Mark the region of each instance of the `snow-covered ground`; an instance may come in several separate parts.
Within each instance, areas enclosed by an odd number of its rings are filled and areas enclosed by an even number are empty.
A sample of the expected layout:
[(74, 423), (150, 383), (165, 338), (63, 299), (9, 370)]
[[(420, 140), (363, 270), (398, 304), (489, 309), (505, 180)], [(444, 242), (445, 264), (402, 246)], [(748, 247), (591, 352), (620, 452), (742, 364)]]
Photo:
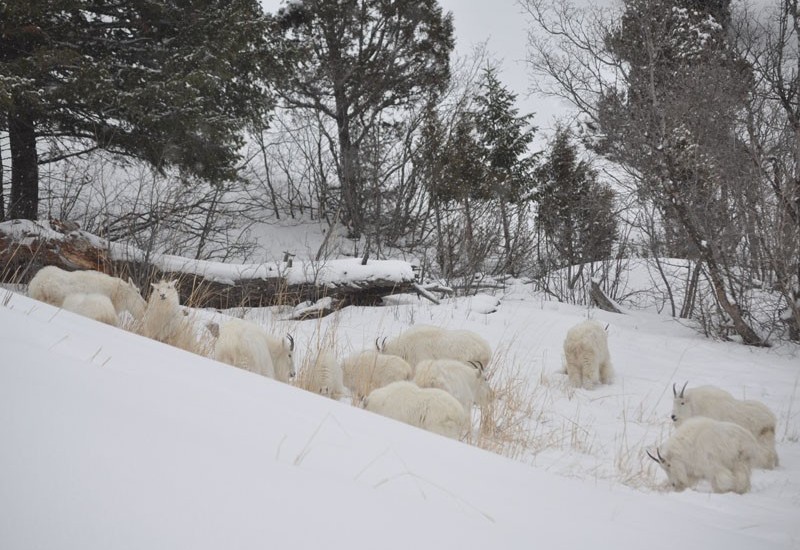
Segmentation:
[[(800, 544), (800, 432), (798, 390), (800, 356), (796, 347), (757, 349), (709, 341), (670, 318), (645, 312), (617, 315), (548, 301), (520, 284), (497, 296), (447, 299), (440, 305), (401, 295), (384, 308), (349, 308), (318, 321), (283, 321), (288, 312), (264, 309), (241, 312), (278, 332), (292, 332), (298, 347), (298, 367), (324, 343), (335, 342), (338, 357), (373, 345), (376, 337), (392, 335), (417, 322), (479, 331), (495, 348), (491, 382), (519, 398), (509, 439), (493, 446), (502, 456), (373, 415), (344, 401), (336, 402), (76, 316), (0, 289), (0, 549), (238, 548), (587, 548), (637, 549), (646, 548), (797, 548)], [(754, 470), (749, 494), (712, 494), (707, 484), (680, 494), (663, 490), (664, 474), (643, 453), (669, 436), (673, 382), (716, 383), (738, 396), (762, 400), (777, 414), (780, 467), (773, 471)], [(562, 369), (561, 343), (568, 328), (588, 315), (609, 324), (609, 345), (617, 376), (615, 383), (592, 391), (568, 388)], [(220, 319), (220, 313), (205, 311), (200, 316)]]

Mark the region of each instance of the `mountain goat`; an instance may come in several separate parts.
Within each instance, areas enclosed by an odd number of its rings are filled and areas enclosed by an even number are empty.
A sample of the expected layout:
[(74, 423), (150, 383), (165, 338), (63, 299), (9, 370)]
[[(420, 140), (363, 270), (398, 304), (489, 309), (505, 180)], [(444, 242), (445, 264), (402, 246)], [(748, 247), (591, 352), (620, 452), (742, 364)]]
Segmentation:
[(467, 412), (471, 412), (473, 404), (477, 404), (481, 407), (488, 405), (491, 400), (491, 390), (481, 368), (474, 364), (468, 365), (456, 360), (448, 359), (437, 359), (435, 360), (424, 360), (417, 364), (413, 380), (419, 387), (438, 388), (446, 391), (458, 400)]
[(420, 388), (412, 382), (398, 381), (372, 391), (366, 398), (364, 403), (366, 410), (451, 438), (458, 439), (465, 435), (470, 426), (470, 417), (459, 402), (446, 391), (435, 388)]
[(359, 399), (370, 394), (373, 390), (397, 381), (407, 381), (411, 379), (413, 374), (413, 369), (403, 358), (393, 355), (381, 353), (375, 350), (367, 350), (345, 358), (343, 365), (343, 384), (350, 389), (354, 396)]
[(750, 490), (751, 465), (760, 460), (764, 451), (749, 431), (734, 423), (715, 420), (707, 417), (692, 417), (683, 422), (676, 430), (665, 445), (663, 453), (657, 448), (655, 457), (647, 451), (648, 456), (660, 465), (665, 472), (672, 487), (678, 491), (694, 486), (701, 480), (709, 480), (714, 492), (721, 493), (732, 491), (741, 494)]
[(454, 359), (467, 363), (473, 361), (485, 368), (491, 359), (492, 351), (488, 342), (479, 335), (471, 331), (465, 330), (451, 330), (428, 325), (418, 325), (412, 327), (393, 339), (385, 339), (381, 342), (376, 341), (376, 345), (381, 352), (402, 357), (413, 367), (423, 360), (430, 359)]
[(213, 353), (214, 359), (251, 372), (274, 379), (275, 371), (266, 334), (259, 326), (244, 320), (234, 319), (221, 326), (219, 330), (219, 335), (216, 341)]
[(728, 392), (717, 387), (709, 385), (686, 390), (687, 382), (680, 391), (673, 385), (674, 402), (671, 418), (678, 427), (691, 417), (701, 416), (723, 421), (732, 422), (748, 430), (765, 450), (762, 460), (754, 464), (755, 467), (771, 469), (777, 466), (779, 462), (775, 444), (776, 417), (769, 408), (759, 401), (751, 400), (738, 400)]
[(339, 399), (344, 393), (342, 368), (331, 351), (327, 350), (321, 350), (318, 354), (315, 360), (304, 374), (303, 386), (310, 391), (314, 392), (333, 399)]
[(571, 328), (567, 333), (563, 346), (566, 362), (566, 371), (572, 386), (592, 389), (599, 383), (608, 384), (612, 383), (614, 375), (607, 344), (607, 334), (602, 324), (592, 320), (586, 320)]
[(36, 273), (29, 283), (28, 293), (31, 298), (48, 303), (57, 307), (61, 307), (66, 297), (71, 294), (79, 293), (90, 294), (90, 293), (107, 295), (113, 304), (117, 314), (123, 311), (129, 311), (137, 320), (143, 315), (145, 307), (145, 301), (140, 294), (138, 289), (130, 279), (126, 281), (97, 271), (88, 270), (84, 271), (67, 271), (55, 266), (45, 266)]
[(271, 336), (258, 325), (251, 322), (239, 319), (234, 319), (219, 328), (219, 335), (215, 343), (213, 355), (216, 360), (287, 383), (295, 374), (293, 359), (294, 342), (291, 336), (284, 340)]
[(119, 320), (117, 313), (109, 297), (103, 294), (93, 293), (73, 293), (66, 296), (61, 307), (64, 309), (91, 319), (113, 326), (118, 326)]
[(273, 362), (275, 373), (275, 378), (281, 382), (288, 383), (296, 376), (296, 372), (294, 364), (293, 356), (295, 344), (294, 339), (291, 335), (281, 338), (266, 334), (266, 338), (270, 354)]
[(180, 306), (180, 298), (176, 287), (177, 280), (171, 281), (161, 281), (157, 283), (151, 283), (152, 290), (147, 302), (146, 308), (138, 326), (139, 334), (158, 341), (171, 344), (181, 337), (181, 332), (191, 329)]

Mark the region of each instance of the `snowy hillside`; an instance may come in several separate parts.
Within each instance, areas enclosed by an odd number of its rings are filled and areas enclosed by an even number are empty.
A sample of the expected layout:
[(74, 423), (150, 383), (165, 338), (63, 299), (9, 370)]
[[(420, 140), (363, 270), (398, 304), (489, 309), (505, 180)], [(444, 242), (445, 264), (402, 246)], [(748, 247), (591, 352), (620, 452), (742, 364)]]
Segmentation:
[[(298, 344), (298, 366), (324, 342), (336, 340), (338, 356), (372, 345), (377, 336), (394, 334), (415, 322), (476, 329), (496, 347), (491, 383), (525, 397), (523, 435), (495, 446), (513, 460), (373, 415), (344, 402), (336, 402), (118, 330), (2, 290), (0, 309), (0, 549), (179, 548), (517, 548), (674, 548), (678, 538), (682, 548), (796, 548), (800, 541), (800, 428), (797, 398), (800, 361), (795, 348), (764, 350), (707, 341), (670, 319), (646, 314), (617, 315), (589, 312), (609, 325), (610, 347), (617, 374), (616, 384), (592, 391), (570, 389), (560, 371), (564, 332), (588, 312), (535, 297), (521, 287), (499, 298), (454, 299), (440, 306), (403, 297), (387, 308), (348, 308), (321, 321), (287, 322), (268, 310), (247, 311), (277, 332), (292, 331)], [(642, 452), (669, 436), (672, 382), (720, 384), (737, 396), (761, 399), (777, 413), (780, 467), (773, 471), (754, 470), (750, 494), (711, 494), (707, 486), (677, 494), (661, 489), (665, 476)]]

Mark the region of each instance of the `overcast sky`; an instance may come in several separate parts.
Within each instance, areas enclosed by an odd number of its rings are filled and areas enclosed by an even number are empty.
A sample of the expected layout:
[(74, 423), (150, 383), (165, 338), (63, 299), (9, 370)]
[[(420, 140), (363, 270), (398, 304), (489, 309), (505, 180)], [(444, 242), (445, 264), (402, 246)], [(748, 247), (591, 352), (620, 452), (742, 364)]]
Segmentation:
[(517, 0), (472, 1), (458, 0), (439, 0), (441, 7), (453, 13), (456, 38), (456, 52), (460, 55), (468, 55), (478, 43), (486, 42), (489, 53), (502, 66), (501, 81), (512, 91), (517, 94), (518, 106), (521, 114), (535, 113), (534, 124), (540, 128), (542, 134), (547, 134), (549, 129), (554, 126), (554, 117), (566, 115), (567, 107), (554, 98), (546, 98), (528, 95), (531, 83), (525, 63), (527, 43), (528, 21)]

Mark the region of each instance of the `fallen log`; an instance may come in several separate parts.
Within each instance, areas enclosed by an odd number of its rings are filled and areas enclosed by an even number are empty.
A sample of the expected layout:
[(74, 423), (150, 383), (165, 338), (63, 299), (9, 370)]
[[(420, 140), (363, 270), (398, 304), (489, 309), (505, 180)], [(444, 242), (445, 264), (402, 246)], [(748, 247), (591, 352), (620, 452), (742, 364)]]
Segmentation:
[(325, 309), (325, 313), (350, 305), (380, 305), (384, 296), (416, 292), (413, 270), (407, 262), (371, 260), (364, 266), (360, 258), (313, 262), (288, 261), (259, 264), (224, 264), (163, 255), (147, 255), (139, 250), (106, 241), (98, 237), (57, 221), (43, 222), (17, 220), (0, 223), (0, 282), (26, 285), (35, 273), (44, 265), (54, 265), (68, 270), (92, 269), (118, 276), (131, 277), (147, 296), (150, 282), (177, 279), (182, 303), (192, 307), (226, 309), (238, 307), (291, 306), (306, 302), (315, 303), (324, 298), (331, 298), (335, 308)]
[(601, 309), (607, 311), (620, 314), (624, 313), (620, 306), (604, 293), (599, 284), (594, 280), (592, 280), (590, 294), (592, 304)]

